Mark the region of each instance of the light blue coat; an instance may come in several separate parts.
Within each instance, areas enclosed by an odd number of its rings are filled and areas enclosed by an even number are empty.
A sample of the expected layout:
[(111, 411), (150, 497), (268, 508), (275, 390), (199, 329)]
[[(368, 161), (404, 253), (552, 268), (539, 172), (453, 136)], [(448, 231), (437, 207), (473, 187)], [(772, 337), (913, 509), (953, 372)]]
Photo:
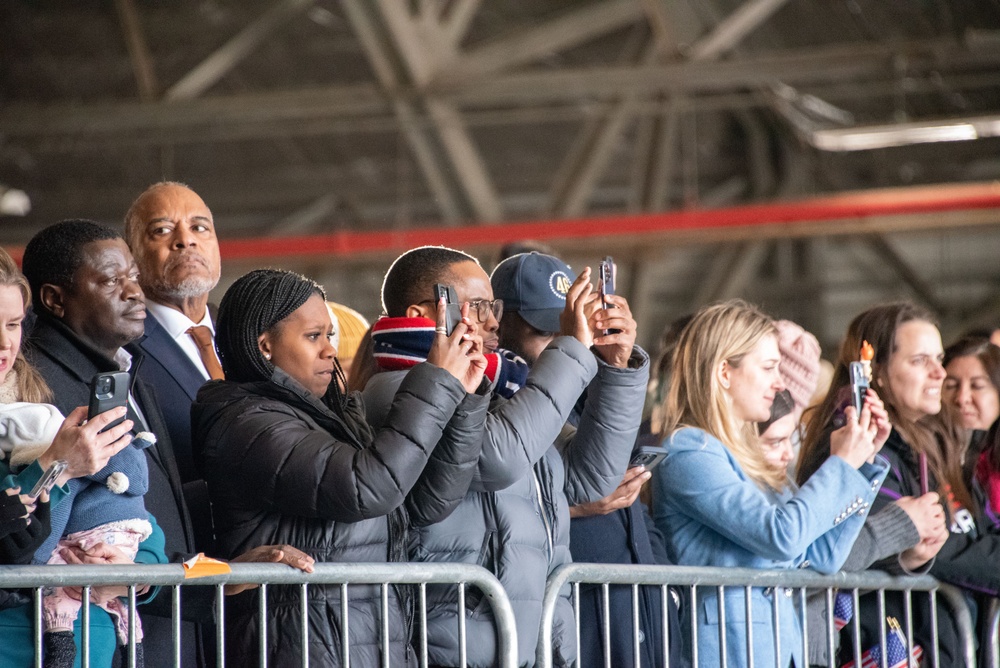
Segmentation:
[[(663, 532), (672, 562), (682, 565), (768, 569), (812, 568), (825, 574), (838, 571), (847, 557), (889, 468), (881, 458), (856, 470), (842, 459), (832, 455), (799, 490), (765, 491), (749, 478), (726, 447), (718, 440), (700, 429), (682, 428), (666, 440), (667, 457), (654, 472), (654, 513), (657, 526)], [(697, 592), (698, 666), (720, 666), (718, 599), (715, 588), (703, 587)], [(754, 665), (770, 667), (776, 665), (771, 602), (775, 597), (770, 591), (755, 587), (752, 598)], [(742, 586), (726, 589), (727, 664), (732, 668), (746, 666), (745, 600)], [(781, 666), (803, 666), (801, 626), (793, 598), (780, 590), (776, 597), (779, 606)]]

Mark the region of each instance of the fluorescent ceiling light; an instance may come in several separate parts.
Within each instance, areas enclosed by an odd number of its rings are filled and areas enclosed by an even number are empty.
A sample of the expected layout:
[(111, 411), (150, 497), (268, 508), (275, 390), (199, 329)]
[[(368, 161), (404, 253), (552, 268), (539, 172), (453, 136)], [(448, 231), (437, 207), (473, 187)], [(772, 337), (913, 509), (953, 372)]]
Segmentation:
[(808, 134), (809, 143), (821, 150), (842, 152), (877, 149), (917, 144), (972, 140), (988, 137), (1000, 136), (1000, 116), (989, 116), (941, 121), (916, 122), (845, 128), (815, 130)]
[(31, 208), (30, 200), (28, 196), (24, 191), (0, 185), (0, 215), (25, 216), (30, 212)]

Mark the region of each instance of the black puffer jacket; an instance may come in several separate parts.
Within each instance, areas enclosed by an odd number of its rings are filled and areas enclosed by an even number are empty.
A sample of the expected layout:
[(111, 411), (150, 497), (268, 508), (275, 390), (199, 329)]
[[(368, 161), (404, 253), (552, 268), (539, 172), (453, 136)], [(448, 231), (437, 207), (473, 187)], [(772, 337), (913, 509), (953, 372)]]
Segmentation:
[[(408, 493), (419, 508), (435, 508), (441, 517), (451, 511), (468, 486), (480, 451), (440, 453), (434, 448), (449, 420), (462, 429), (482, 429), (487, 399), (467, 394), (461, 384), (447, 372), (426, 362), (413, 369), (395, 399), (387, 428), (378, 432), (366, 447), (360, 396), (351, 395), (345, 422), (278, 369), (270, 382), (248, 383), (210, 382), (200, 390), (192, 411), (195, 451), (203, 453), (203, 466), (213, 504), (219, 549), (225, 557), (237, 555), (252, 547), (267, 544), (290, 544), (323, 562), (385, 562), (403, 553), (405, 523), (400, 510)], [(268, 599), (269, 665), (298, 665), (301, 661), (299, 588), (270, 587)], [(340, 665), (341, 606), (338, 585), (310, 587), (310, 665), (323, 667)], [(380, 619), (378, 586), (353, 586), (350, 595), (349, 629), (352, 666), (380, 665)], [(257, 665), (256, 590), (227, 600), (227, 655), (233, 665)], [(395, 667), (415, 664), (408, 644), (410, 621), (399, 595), (390, 592), (390, 661)], [(452, 476), (434, 476), (432, 485), (420, 477), (430, 459), (449, 458)]]
[[(980, 594), (997, 595), (1000, 591), (1000, 573), (994, 565), (1000, 562), (1000, 527), (988, 511), (982, 491), (974, 481), (968, 481), (976, 507), (955, 512), (945, 506), (951, 533), (936, 557), (928, 573), (941, 580), (963, 588), (971, 601), (977, 601), (973, 609), (985, 610), (989, 600)], [(920, 496), (920, 462), (913, 450), (895, 428), (880, 453), (889, 461), (891, 468), (873, 505), (873, 513), (903, 496)], [(965, 661), (960, 655), (954, 618), (939, 597), (937, 634), (940, 650), (940, 667), (963, 666)], [(913, 604), (914, 641), (923, 647), (925, 656), (929, 658), (933, 629), (927, 597), (914, 595)], [(861, 598), (861, 615), (863, 651), (878, 642), (878, 624), (877, 602), (873, 594)], [(901, 595), (889, 591), (886, 596), (887, 614), (903, 621), (904, 602)], [(841, 657), (851, 656), (852, 642), (847, 626), (842, 634)], [(946, 494), (931, 472), (928, 488)]]

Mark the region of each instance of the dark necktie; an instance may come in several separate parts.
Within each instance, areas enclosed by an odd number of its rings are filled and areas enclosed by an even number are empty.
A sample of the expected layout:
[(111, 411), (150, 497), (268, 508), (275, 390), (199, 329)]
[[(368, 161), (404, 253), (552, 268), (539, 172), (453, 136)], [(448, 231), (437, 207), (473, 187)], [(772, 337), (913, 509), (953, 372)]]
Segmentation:
[(196, 343), (202, 360), (207, 372), (212, 380), (223, 380), (225, 377), (220, 363), (215, 351), (211, 328), (204, 326), (193, 326), (187, 330)]

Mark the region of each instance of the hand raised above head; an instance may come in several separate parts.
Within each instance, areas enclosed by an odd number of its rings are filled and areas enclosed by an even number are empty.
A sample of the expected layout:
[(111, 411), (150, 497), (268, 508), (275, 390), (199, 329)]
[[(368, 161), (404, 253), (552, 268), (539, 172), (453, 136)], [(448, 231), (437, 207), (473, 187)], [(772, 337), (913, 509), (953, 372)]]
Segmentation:
[(854, 468), (859, 468), (866, 462), (872, 461), (877, 450), (874, 440), (879, 429), (872, 419), (871, 412), (866, 403), (861, 413), (860, 420), (855, 420), (855, 410), (853, 406), (849, 406), (845, 409), (846, 425), (832, 432), (830, 439), (830, 450), (831, 454), (842, 458)]
[[(591, 316), (591, 325), (596, 334), (594, 341), (594, 347), (607, 364), (620, 368), (626, 368), (635, 343), (637, 332), (637, 324), (632, 315), (627, 300), (619, 295), (607, 295), (605, 298), (609, 305), (608, 309), (598, 309)], [(618, 330), (617, 333), (603, 334), (607, 330)]]
[(887, 440), (892, 430), (892, 425), (890, 421), (888, 413), (881, 399), (873, 389), (869, 388), (866, 394), (865, 405), (869, 410), (871, 414), (871, 419), (877, 430), (874, 439), (877, 453)]
[(593, 345), (595, 336), (590, 317), (599, 306), (598, 295), (589, 281), (591, 273), (590, 267), (585, 267), (567, 291), (565, 307), (560, 316), (560, 334), (564, 336), (571, 336), (578, 339), (582, 344), (589, 348)]
[(475, 324), (469, 316), (469, 302), (462, 304), (462, 318), (449, 336), (446, 329), (446, 305), (443, 297), (437, 305), (436, 331), (434, 341), (428, 354), (427, 361), (446, 370), (462, 383), (467, 392), (475, 392), (481, 383), (486, 364), (483, 352), (483, 340)]

